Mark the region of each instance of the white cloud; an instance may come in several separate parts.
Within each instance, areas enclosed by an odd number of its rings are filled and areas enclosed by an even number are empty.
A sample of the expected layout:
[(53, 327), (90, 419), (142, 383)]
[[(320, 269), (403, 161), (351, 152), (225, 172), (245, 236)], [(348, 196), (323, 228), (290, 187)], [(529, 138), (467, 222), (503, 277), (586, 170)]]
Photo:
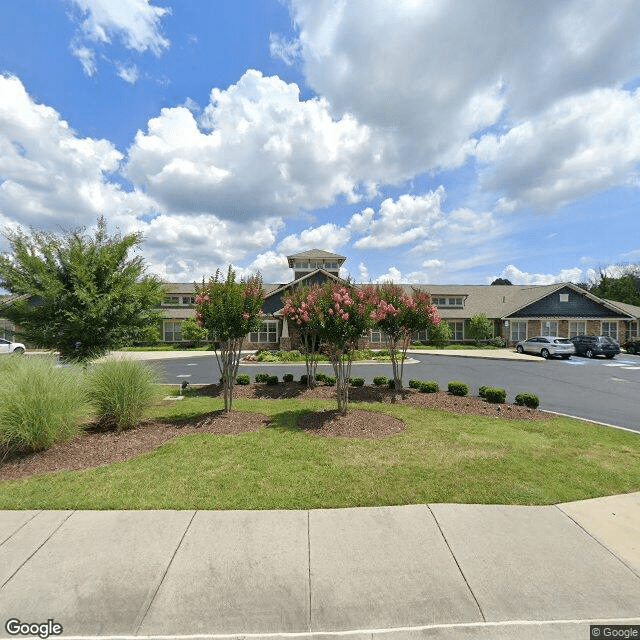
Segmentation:
[(536, 118), (523, 122), (500, 136), (491, 134), (483, 136), (476, 146), (476, 157), (489, 165), (482, 174), (481, 183), (485, 188), (506, 195), (500, 202), (514, 202), (539, 208), (554, 208), (566, 202), (612, 186), (630, 184), (638, 178), (637, 165), (640, 160), (640, 89), (632, 93), (621, 89), (600, 89), (562, 100)]
[(149, 50), (157, 56), (171, 44), (161, 33), (161, 21), (163, 17), (171, 13), (171, 9), (151, 5), (148, 0), (71, 0), (81, 12), (82, 16), (81, 28), (84, 36), (90, 40), (102, 43), (111, 43), (113, 36), (120, 37), (127, 48), (142, 53)]
[(412, 243), (433, 233), (444, 225), (445, 219), (441, 207), (445, 192), (443, 186), (438, 189), (419, 196), (403, 194), (395, 201), (389, 197), (381, 203), (378, 217), (374, 219), (373, 212), (369, 207), (360, 214), (356, 214), (351, 218), (352, 230), (368, 230), (368, 235), (356, 241), (354, 245), (357, 248), (386, 248), (399, 246)]
[(52, 230), (58, 225), (68, 226), (91, 225), (101, 213), (105, 212), (114, 218), (125, 214), (133, 218), (150, 210), (154, 205), (147, 196), (137, 191), (127, 193), (108, 180), (108, 175), (118, 170), (123, 156), (109, 141), (89, 138), (79, 138), (54, 109), (34, 102), (18, 78), (11, 76), (0, 76), (0, 214), (20, 221), (22, 225)]
[(280, 59), (289, 66), (293, 65), (300, 57), (300, 49), (301, 49), (299, 41), (286, 39), (281, 34), (271, 33), (269, 38), (270, 50), (272, 56)]
[(135, 64), (120, 63), (116, 63), (117, 74), (121, 79), (130, 84), (135, 84), (139, 77), (139, 70)]
[(371, 143), (368, 129), (359, 125), (348, 115), (337, 120), (331, 119), (327, 102), (322, 99), (300, 101), (298, 85), (286, 83), (276, 77), (264, 77), (259, 72), (250, 70), (234, 85), (225, 90), (212, 89), (210, 103), (204, 110), (199, 123), (185, 107), (163, 109), (160, 116), (149, 121), (147, 133), (139, 131), (129, 152), (126, 175), (137, 184), (141, 185), (168, 210), (190, 214), (211, 213), (222, 219), (245, 219), (297, 215), (301, 209), (313, 209), (331, 205), (339, 195), (353, 202), (360, 198), (359, 188), (364, 178), (370, 179), (372, 171)]
[(328, 223), (318, 227), (306, 229), (299, 234), (293, 234), (286, 237), (278, 244), (278, 250), (284, 255), (292, 255), (299, 252), (312, 249), (317, 248), (335, 253), (349, 241), (350, 237), (349, 231), (345, 228), (341, 228), (333, 223)]
[(556, 274), (549, 274), (527, 273), (510, 264), (506, 266), (500, 274), (486, 279), (490, 282), (499, 277), (509, 279), (513, 284), (536, 285), (542, 285), (567, 282), (580, 282), (582, 278), (583, 270), (577, 267), (562, 270)]
[(95, 58), (95, 52), (87, 47), (76, 44), (71, 44), (71, 52), (80, 62), (86, 75), (90, 77), (94, 76), (97, 71), (97, 66)]

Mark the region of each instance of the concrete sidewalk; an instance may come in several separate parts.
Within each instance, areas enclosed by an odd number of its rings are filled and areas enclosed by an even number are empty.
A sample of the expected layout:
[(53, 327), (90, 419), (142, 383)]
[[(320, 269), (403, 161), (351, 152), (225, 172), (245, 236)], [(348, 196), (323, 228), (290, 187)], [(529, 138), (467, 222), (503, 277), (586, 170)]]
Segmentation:
[[(102, 638), (109, 637), (255, 637), (387, 639), (512, 639), (587, 640), (590, 623), (614, 622), (640, 625), (640, 493), (545, 507), (443, 504), (303, 511), (0, 511), (0, 621), (15, 619), (31, 623), (52, 620), (63, 626), (62, 637)], [(3, 627), (1, 638), (13, 637)]]

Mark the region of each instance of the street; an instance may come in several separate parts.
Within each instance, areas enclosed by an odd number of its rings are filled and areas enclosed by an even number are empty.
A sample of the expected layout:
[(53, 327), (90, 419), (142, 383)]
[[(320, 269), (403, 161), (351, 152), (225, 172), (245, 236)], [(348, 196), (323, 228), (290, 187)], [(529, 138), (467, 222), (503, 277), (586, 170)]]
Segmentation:
[[(522, 392), (532, 392), (539, 396), (541, 409), (572, 415), (587, 419), (623, 427), (640, 432), (640, 357), (622, 353), (612, 360), (583, 358), (574, 356), (569, 360), (523, 361), (485, 359), (469, 357), (441, 356), (418, 353), (410, 356), (419, 362), (405, 365), (403, 379), (405, 386), (411, 378), (437, 381), (441, 389), (446, 390), (448, 381), (460, 380), (468, 385), (471, 394), (477, 395), (478, 388), (483, 385), (503, 387), (507, 393), (507, 402), (513, 402), (516, 394)], [(185, 379), (192, 384), (209, 384), (218, 381), (220, 376), (215, 355), (189, 358), (170, 358), (150, 363), (162, 372), (163, 382), (176, 385)], [(293, 373), (296, 381), (305, 373), (304, 364), (278, 364), (257, 363), (240, 365), (239, 373), (248, 373), (253, 381), (256, 373), (263, 371), (277, 375), (281, 380), (283, 373)], [(353, 363), (351, 375), (365, 378), (366, 384), (371, 384), (375, 375), (391, 376), (391, 364), (361, 364)], [(332, 366), (322, 362), (317, 369), (333, 376)]]

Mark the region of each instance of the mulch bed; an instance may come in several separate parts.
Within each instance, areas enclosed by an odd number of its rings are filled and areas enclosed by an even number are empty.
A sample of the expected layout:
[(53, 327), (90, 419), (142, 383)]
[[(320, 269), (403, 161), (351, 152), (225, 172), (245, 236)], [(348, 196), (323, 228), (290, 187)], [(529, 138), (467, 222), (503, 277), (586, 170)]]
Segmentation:
[[(271, 419), (264, 414), (236, 411), (226, 415), (220, 410), (193, 418), (158, 421), (142, 421), (135, 428), (120, 433), (89, 430), (67, 442), (60, 442), (45, 451), (14, 458), (0, 464), (0, 480), (10, 480), (45, 472), (86, 469), (132, 458), (151, 450), (179, 435), (190, 433), (212, 433), (222, 435), (233, 435), (257, 430), (269, 424)], [(299, 419), (297, 426), (307, 432), (322, 436), (336, 436), (362, 438), (379, 438), (404, 431), (405, 427), (403, 421), (383, 413), (350, 408), (346, 416), (342, 416), (335, 410), (321, 410), (308, 412)], [(442, 409), (459, 414), (468, 414), (526, 420), (552, 418), (552, 414), (513, 405), (496, 405), (474, 396), (459, 397), (443, 392), (425, 394), (413, 389), (405, 389), (402, 397), (396, 396), (396, 404)], [(319, 386), (310, 390), (296, 382), (270, 386), (265, 384), (235, 385), (234, 398), (276, 399), (287, 398), (305, 399), (316, 398), (335, 400), (336, 387)], [(392, 391), (385, 387), (352, 387), (349, 391), (350, 401), (392, 403), (394, 395)], [(195, 390), (196, 394), (219, 397), (223, 394), (220, 385), (209, 385)]]

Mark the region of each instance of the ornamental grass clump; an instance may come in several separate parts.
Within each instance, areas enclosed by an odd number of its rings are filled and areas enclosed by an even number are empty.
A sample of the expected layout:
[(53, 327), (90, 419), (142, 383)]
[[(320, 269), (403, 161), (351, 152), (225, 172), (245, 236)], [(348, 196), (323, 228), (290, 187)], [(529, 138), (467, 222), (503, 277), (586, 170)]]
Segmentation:
[(9, 455), (45, 450), (58, 441), (70, 439), (82, 430), (81, 425), (90, 416), (90, 409), (83, 387), (83, 371), (81, 366), (71, 365), (56, 368), (55, 358), (34, 356), (20, 357), (11, 355), (0, 359), (0, 460)]
[(114, 359), (92, 364), (87, 371), (86, 382), (88, 396), (94, 405), (98, 415), (98, 425), (103, 429), (120, 431), (132, 428), (142, 418), (145, 409), (156, 393), (155, 386), (159, 381), (159, 376), (150, 366), (142, 362), (120, 359)]

